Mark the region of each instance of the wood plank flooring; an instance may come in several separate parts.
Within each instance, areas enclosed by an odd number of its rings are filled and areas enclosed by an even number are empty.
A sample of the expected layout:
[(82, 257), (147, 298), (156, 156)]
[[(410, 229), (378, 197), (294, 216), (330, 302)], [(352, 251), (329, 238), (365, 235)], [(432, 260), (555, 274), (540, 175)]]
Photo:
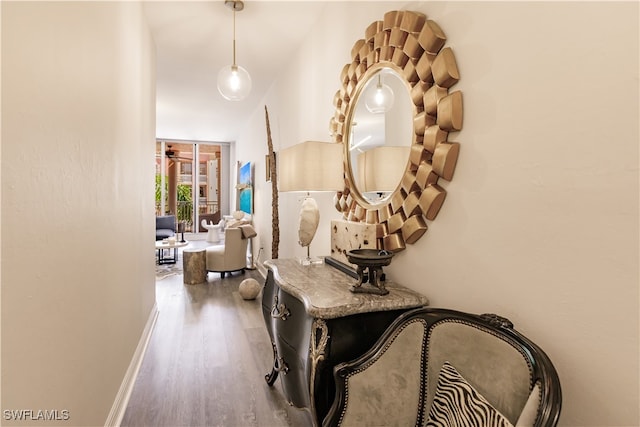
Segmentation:
[(266, 383), (263, 376), (269, 372), (273, 356), (270, 343), (261, 312), (260, 295), (256, 300), (244, 301), (238, 293), (238, 285), (246, 278), (253, 277), (262, 284), (263, 280), (258, 271), (248, 271), (244, 274), (234, 273), (222, 279), (218, 273), (209, 273), (207, 284), (184, 285), (182, 275), (175, 275), (156, 282), (159, 314), (152, 336), (121, 425), (126, 426), (218, 426), (233, 427), (266, 426), (270, 427), (311, 425), (306, 412), (290, 406), (282, 395), (279, 381), (271, 388)]

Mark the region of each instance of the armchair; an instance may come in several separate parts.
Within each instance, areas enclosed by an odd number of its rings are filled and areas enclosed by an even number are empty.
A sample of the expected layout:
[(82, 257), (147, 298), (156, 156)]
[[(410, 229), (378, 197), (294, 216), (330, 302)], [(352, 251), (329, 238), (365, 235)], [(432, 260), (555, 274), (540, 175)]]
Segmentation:
[(225, 240), (224, 245), (211, 246), (206, 249), (206, 270), (209, 272), (220, 272), (223, 279), (227, 273), (238, 271), (244, 272), (247, 267), (247, 247), (250, 236), (247, 234), (246, 230), (240, 227), (229, 227), (225, 229)]
[(207, 213), (201, 214), (200, 213), (199, 218), (201, 221), (199, 229), (199, 232), (204, 232), (208, 231), (202, 226), (202, 220), (206, 220), (206, 223), (210, 223), (217, 224), (222, 219), (221, 212), (219, 211), (214, 212), (216, 213)]

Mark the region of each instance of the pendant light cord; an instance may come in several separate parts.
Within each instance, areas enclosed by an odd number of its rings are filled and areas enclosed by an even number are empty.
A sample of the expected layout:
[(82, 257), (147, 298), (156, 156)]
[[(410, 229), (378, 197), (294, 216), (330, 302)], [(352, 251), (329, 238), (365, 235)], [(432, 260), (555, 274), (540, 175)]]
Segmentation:
[(233, 12), (233, 67), (237, 67), (236, 60), (236, 21), (235, 16), (236, 18), (236, 12), (235, 7), (234, 5)]

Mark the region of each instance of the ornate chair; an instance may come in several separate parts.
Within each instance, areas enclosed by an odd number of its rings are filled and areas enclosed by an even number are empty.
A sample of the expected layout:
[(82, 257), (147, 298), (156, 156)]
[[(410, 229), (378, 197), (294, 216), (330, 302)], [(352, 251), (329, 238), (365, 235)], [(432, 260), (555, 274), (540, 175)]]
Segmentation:
[(403, 426), (555, 426), (558, 421), (562, 402), (560, 382), (556, 370), (547, 355), (536, 345), (514, 329), (510, 321), (495, 315), (476, 315), (450, 310), (426, 307), (405, 313), (392, 324), (374, 346), (360, 358), (335, 367), (336, 396), (332, 408), (323, 422), (323, 426), (390, 426), (394, 425)]

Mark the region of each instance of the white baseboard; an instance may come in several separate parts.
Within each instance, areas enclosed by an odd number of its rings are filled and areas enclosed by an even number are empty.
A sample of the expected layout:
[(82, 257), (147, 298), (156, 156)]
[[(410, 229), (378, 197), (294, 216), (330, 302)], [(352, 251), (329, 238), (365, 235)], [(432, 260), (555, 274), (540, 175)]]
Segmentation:
[(119, 427), (124, 415), (134, 385), (153, 330), (157, 319), (158, 313), (157, 305), (154, 304), (132, 359), (126, 372), (107, 419), (105, 423), (105, 427)]

